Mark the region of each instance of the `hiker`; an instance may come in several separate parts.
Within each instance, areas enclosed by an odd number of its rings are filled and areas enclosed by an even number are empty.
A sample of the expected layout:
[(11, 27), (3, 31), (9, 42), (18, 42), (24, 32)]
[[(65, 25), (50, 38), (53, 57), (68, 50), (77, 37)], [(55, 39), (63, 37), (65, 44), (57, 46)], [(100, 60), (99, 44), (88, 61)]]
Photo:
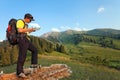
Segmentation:
[(37, 49), (31, 42), (28, 34), (31, 32), (34, 32), (36, 30), (33, 28), (28, 28), (28, 24), (32, 21), (34, 21), (34, 19), (32, 15), (28, 13), (24, 15), (24, 19), (22, 20), (17, 20), (16, 26), (18, 31), (19, 37), (18, 45), (19, 49), (19, 52), (17, 64), (17, 69), (16, 74), (20, 77), (26, 77), (25, 72), (24, 74), (23, 68), (27, 53), (27, 49), (28, 50), (32, 52), (31, 61), (31, 65), (33, 68), (37, 68), (38, 60), (38, 55), (37, 57), (38, 51)]

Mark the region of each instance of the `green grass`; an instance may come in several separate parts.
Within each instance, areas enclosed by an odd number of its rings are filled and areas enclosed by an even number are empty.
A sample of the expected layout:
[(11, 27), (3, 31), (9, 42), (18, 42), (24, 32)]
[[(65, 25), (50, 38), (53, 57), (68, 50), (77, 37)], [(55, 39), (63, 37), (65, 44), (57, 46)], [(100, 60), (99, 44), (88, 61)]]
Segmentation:
[(99, 56), (103, 58), (106, 58), (110, 60), (119, 60), (120, 58), (120, 50), (116, 50), (111, 48), (108, 48), (100, 47), (100, 45), (91, 43), (81, 42), (80, 44), (76, 45), (66, 45), (67, 49), (69, 52), (68, 54), (76, 54), (76, 53), (80, 55), (82, 54), (83, 57), (90, 57), (95, 56)]
[(105, 48), (97, 46), (98, 47), (95, 46), (83, 45), (80, 47), (84, 48), (86, 52), (85, 51), (84, 57), (97, 56), (101, 56), (99, 57), (106, 58), (112, 60), (119, 60), (120, 58), (120, 50), (117, 50), (109, 48)]
[(78, 45), (74, 45), (68, 44), (66, 46), (69, 53), (68, 54), (72, 56), (71, 59), (76, 61), (84, 63), (88, 63), (96, 65), (105, 65), (105, 66), (113, 68), (118, 69), (120, 70), (120, 50), (118, 50), (106, 47), (105, 49), (105, 47), (101, 47), (101, 46), (97, 44), (84, 42), (80, 42)]
[(120, 40), (113, 39), (113, 44), (117, 45), (116, 46), (116, 49), (117, 47), (120, 51)]
[[(67, 64), (70, 68), (71, 66), (72, 74), (70, 77), (68, 77), (60, 80), (120, 80), (120, 71), (113, 69), (108, 68), (103, 66), (96, 66), (89, 64), (77, 62), (67, 59), (64, 58), (69, 58), (69, 56), (61, 53), (58, 53), (54, 52), (54, 54), (53, 52), (51, 56), (50, 54), (46, 56), (44, 55), (38, 55), (40, 56), (39, 59), (39, 64), (41, 64), (43, 66), (50, 66), (52, 64)], [(12, 66), (0, 67), (0, 70), (2, 70), (6, 73), (14, 72), (16, 69), (16, 65), (10, 65)], [(27, 68), (30, 64), (30, 63), (28, 60), (26, 63), (25, 61), (25, 65)], [(61, 57), (63, 58), (60, 58)]]

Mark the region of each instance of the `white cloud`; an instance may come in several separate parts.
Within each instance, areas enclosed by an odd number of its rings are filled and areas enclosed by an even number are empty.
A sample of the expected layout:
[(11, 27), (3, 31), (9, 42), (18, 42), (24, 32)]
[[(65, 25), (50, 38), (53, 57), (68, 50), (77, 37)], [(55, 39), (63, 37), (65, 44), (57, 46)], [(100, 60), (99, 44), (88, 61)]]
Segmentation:
[(64, 31), (72, 28), (68, 26), (62, 26), (61, 25), (60, 30)]
[(89, 29), (77, 27), (74, 27), (73, 30), (80, 31), (87, 31)]
[(97, 13), (100, 13), (105, 11), (105, 8), (102, 6), (98, 8)]
[(77, 23), (76, 21), (75, 26), (73, 29), (73, 30), (80, 31), (81, 31), (80, 25), (78, 21)]
[(57, 32), (59, 32), (69, 30), (82, 31), (87, 31), (87, 29), (86, 28), (74, 27), (62, 26), (58, 28), (52, 28), (52, 31)]
[(84, 31), (88, 31), (89, 30), (85, 28), (81, 29)]
[(73, 29), (71, 27), (67, 26), (61, 26), (57, 28), (52, 28), (51, 30), (55, 32), (59, 32), (64, 31), (71, 29)]
[(76, 27), (72, 30), (81, 31), (81, 29), (82, 28)]
[(52, 31), (55, 32), (59, 32), (61, 31), (57, 28), (52, 28)]
[(81, 28), (79, 23), (77, 22), (76, 21), (75, 26), (72, 27), (68, 26), (62, 26), (55, 28), (55, 27), (51, 29), (52, 31), (59, 32), (63, 31), (70, 30), (82, 31), (86, 31), (89, 30), (85, 28)]
[(0, 40), (1, 43), (3, 40)]

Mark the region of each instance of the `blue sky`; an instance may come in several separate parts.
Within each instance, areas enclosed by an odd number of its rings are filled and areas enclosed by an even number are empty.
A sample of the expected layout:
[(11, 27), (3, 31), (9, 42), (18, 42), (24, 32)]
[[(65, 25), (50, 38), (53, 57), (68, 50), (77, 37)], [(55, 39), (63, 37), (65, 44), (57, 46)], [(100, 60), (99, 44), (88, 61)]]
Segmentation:
[(0, 40), (6, 39), (5, 38), (7, 25), (9, 20), (12, 18), (21, 19), (23, 19), (25, 13), (30, 13), (34, 16), (35, 20), (33, 23), (35, 23), (39, 24), (41, 28), (40, 30), (33, 33), (32, 34), (32, 35), (39, 36), (45, 33), (52, 31), (64, 31), (68, 29), (79, 30), (77, 31), (84, 30), (89, 30), (99, 28), (108, 28), (119, 29), (120, 31), (120, 0), (1, 0), (0, 3)]

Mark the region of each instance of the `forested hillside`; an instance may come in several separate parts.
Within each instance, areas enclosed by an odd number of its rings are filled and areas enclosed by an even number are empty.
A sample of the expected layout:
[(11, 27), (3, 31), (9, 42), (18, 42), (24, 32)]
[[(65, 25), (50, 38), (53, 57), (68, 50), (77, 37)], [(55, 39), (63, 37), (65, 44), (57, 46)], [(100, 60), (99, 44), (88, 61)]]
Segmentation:
[[(8, 65), (16, 63), (18, 54), (18, 46), (17, 45), (13, 46), (12, 46), (7, 42), (9, 41), (4, 40), (6, 41), (1, 42), (0, 45), (0, 64), (1, 66)], [(66, 53), (65, 49), (63, 45), (59, 43), (54, 43), (48, 40), (45, 40), (45, 39), (32, 36), (31, 35), (31, 40), (33, 44), (37, 47), (38, 51), (39, 54), (52, 53), (54, 51), (63, 52), (61, 53)], [(31, 52), (28, 51), (28, 55), (31, 55), (29, 53)], [(29, 58), (30, 57), (27, 57), (27, 61)]]
[[(89, 34), (85, 31), (80, 32), (82, 31), (66, 30), (68, 31), (60, 32), (50, 32), (45, 34), (40, 37), (31, 36), (31, 40), (36, 46), (39, 52), (39, 54), (49, 54), (55, 51), (67, 54), (67, 55), (71, 56), (71, 59), (86, 63), (100, 64), (115, 68), (120, 69), (120, 62), (119, 58), (120, 54), (120, 41), (119, 37), (115, 37), (107, 35), (101, 34), (102, 33), (107, 31), (108, 32), (112, 35), (116, 35), (120, 36), (118, 31), (116, 33), (115, 30), (102, 30), (102, 32), (97, 32), (94, 30), (89, 33), (95, 33), (93, 34)], [(11, 47), (8, 43), (7, 41), (4, 41), (0, 43), (0, 65), (2, 66), (16, 63), (18, 54), (18, 50), (17, 46)], [(28, 56), (27, 59), (28, 61), (30, 58), (30, 56)], [(29, 52), (28, 50), (28, 55), (30, 55)], [(99, 33), (99, 35), (95, 35), (98, 34)], [(100, 29), (99, 31), (101, 31)]]
[(87, 31), (87, 33), (85, 34), (91, 35), (102, 36), (109, 37), (113, 38), (120, 39), (120, 30), (110, 29), (95, 29), (93, 30)]
[[(120, 35), (119, 33), (118, 35), (119, 29), (117, 33), (116, 30), (112, 31), (107, 30), (107, 32), (108, 34), (105, 33), (106, 30), (97, 30), (101, 32), (98, 32), (97, 34), (96, 30), (94, 30), (89, 33), (86, 33), (89, 31), (82, 31), (66, 30), (68, 31), (60, 32), (50, 32), (43, 35), (39, 37), (31, 36), (31, 41), (35, 44), (39, 51), (39, 59), (38, 59), (40, 64), (49, 66), (50, 65), (56, 63), (56, 64), (61, 63), (63, 64), (64, 63), (70, 66), (73, 73), (72, 74), (69, 78), (61, 79), (64, 80), (85, 80), (89, 79), (94, 80), (120, 80), (120, 76), (119, 78), (120, 72), (120, 41), (119, 37), (108, 36), (110, 35), (107, 34), (118, 36), (120, 36)], [(16, 64), (15, 64), (17, 59), (18, 53), (17, 46), (12, 47), (8, 45), (8, 41), (6, 45), (6, 41), (4, 41), (0, 43), (0, 69), (6, 72), (11, 72), (15, 71)], [(28, 54), (27, 58), (26, 63), (25, 65), (29, 66), (30, 62), (31, 55), (29, 51), (28, 50)], [(4, 65), (10, 65), (8, 64), (13, 64), (15, 65), (6, 66)], [(100, 33), (104, 33), (107, 35), (102, 34)], [(10, 67), (11, 69), (11, 70), (9, 69)]]
[(69, 30), (59, 33), (59, 35), (55, 35), (52, 31), (52, 36), (49, 32), (49, 36), (48, 34), (47, 37), (41, 36), (49, 40), (54, 42), (58, 42), (64, 44), (64, 45), (66, 48), (66, 54), (70, 55), (71, 56), (73, 57), (71, 59), (79, 62), (88, 63), (96, 65), (102, 65), (118, 69), (120, 70), (120, 62), (119, 58), (120, 54), (119, 55), (120, 51), (120, 37), (119, 39), (120, 35), (120, 30), (106, 29), (97, 29), (93, 30), (84, 32), (79, 31)]
[[(42, 37), (49, 40), (53, 42), (57, 42), (65, 44), (74, 44), (76, 45), (80, 43), (81, 42), (87, 42), (97, 44), (101, 46), (102, 47), (107, 47), (115, 49), (120, 49), (120, 43), (119, 45), (120, 37), (120, 30), (108, 29), (93, 29), (95, 30), (85, 31), (80, 31), (68, 30), (60, 33), (58, 32), (59, 33), (55, 32), (56, 33), (52, 32), (48, 34), (42, 35)], [(46, 35), (48, 36), (45, 36)]]

